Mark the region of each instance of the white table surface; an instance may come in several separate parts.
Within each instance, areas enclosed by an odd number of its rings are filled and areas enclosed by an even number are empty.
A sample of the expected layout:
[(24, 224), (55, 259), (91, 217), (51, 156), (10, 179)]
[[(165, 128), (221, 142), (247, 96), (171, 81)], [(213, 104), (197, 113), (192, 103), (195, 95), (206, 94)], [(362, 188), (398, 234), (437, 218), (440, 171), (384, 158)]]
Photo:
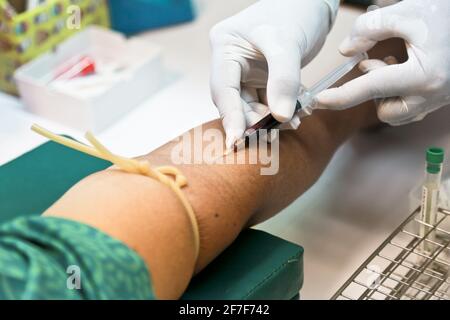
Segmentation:
[[(368, 256), (395, 228), (409, 213), (410, 207), (409, 194), (422, 178), (424, 151), (429, 145), (438, 145), (450, 149), (450, 107), (431, 116), (421, 123), (403, 127), (386, 129), (381, 132), (355, 137), (341, 148), (317, 184), (303, 196), (276, 217), (258, 227), (305, 247), (305, 281), (302, 299), (328, 299)], [(191, 128), (218, 116), (210, 98), (208, 85), (210, 52), (208, 38), (209, 29), (213, 24), (251, 4), (254, 0), (202, 0), (200, 14), (196, 22), (146, 33), (139, 36), (161, 45), (164, 49), (165, 65), (180, 72), (182, 77), (111, 127), (99, 135), (100, 139), (118, 153), (131, 156), (148, 152)], [(19, 100), (0, 93), (0, 164), (5, 163), (45, 141), (28, 130), (31, 124), (37, 122), (57, 132), (63, 132), (81, 139), (81, 133), (27, 113)], [(326, 45), (320, 54), (303, 72), (304, 85), (310, 85), (343, 60), (337, 52), (338, 44), (345, 36), (360, 11), (354, 8), (348, 7), (342, 9)]]

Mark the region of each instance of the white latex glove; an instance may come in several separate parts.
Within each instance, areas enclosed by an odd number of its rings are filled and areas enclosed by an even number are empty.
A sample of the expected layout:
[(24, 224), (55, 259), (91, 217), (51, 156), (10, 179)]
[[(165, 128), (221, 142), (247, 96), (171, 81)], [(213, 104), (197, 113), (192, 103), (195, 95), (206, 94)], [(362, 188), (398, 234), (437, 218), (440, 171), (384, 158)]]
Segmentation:
[[(351, 56), (357, 53), (368, 51), (379, 41), (395, 37), (399, 37), (405, 39), (409, 60), (403, 64), (387, 65), (372, 71), (367, 74), (347, 83), (341, 87), (327, 90), (318, 95), (319, 108), (336, 109), (345, 109), (359, 104), (367, 100), (391, 97), (400, 97), (396, 99), (387, 99), (378, 101), (378, 115), (381, 121), (395, 125), (399, 125), (423, 119), (427, 114), (450, 103), (450, 44), (449, 40), (450, 20), (450, 0), (405, 0), (397, 4), (366, 13), (360, 17), (355, 24), (351, 35), (341, 44), (340, 51), (347, 56)], [(364, 62), (370, 64), (373, 62)]]
[(236, 140), (241, 138), (247, 127), (254, 124), (270, 111), (279, 122), (286, 122), (292, 121), (293, 128), (300, 124), (299, 118), (293, 118), (297, 98), (301, 85), (300, 71), (318, 52), (322, 46), (331, 27), (339, 5), (339, 0), (260, 0), (252, 6), (214, 26), (210, 34), (213, 55), (211, 81), (212, 98), (220, 113), (227, 136), (226, 145), (230, 148)]

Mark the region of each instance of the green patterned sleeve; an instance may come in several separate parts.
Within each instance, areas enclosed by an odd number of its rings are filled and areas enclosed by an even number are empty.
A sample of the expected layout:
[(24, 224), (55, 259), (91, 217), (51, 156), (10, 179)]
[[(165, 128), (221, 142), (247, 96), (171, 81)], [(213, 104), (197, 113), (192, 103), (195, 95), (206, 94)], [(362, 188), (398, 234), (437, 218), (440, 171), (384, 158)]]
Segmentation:
[(35, 217), (31, 218), (19, 218), (0, 227), (0, 299), (134, 299), (154, 299), (149, 271), (140, 256), (121, 242), (89, 226), (72, 221), (53, 218)]

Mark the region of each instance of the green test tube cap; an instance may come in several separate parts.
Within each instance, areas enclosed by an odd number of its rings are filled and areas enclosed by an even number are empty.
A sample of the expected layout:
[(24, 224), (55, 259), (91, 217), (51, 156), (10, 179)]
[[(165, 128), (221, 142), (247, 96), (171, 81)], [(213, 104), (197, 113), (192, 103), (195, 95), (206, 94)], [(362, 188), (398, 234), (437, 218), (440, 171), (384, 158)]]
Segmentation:
[(432, 147), (434, 148), (429, 148), (426, 153), (427, 169), (428, 173), (433, 173), (435, 174), (440, 172), (441, 170), (441, 165), (444, 161), (444, 149), (440, 148)]

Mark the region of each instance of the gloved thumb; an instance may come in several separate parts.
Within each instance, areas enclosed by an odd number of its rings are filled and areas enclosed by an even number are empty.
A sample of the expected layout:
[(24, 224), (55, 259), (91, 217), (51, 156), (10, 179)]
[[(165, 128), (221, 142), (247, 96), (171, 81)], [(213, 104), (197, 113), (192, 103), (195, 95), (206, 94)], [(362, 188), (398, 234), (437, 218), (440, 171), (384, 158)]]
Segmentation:
[(299, 49), (296, 47), (294, 48), (284, 48), (277, 52), (264, 52), (268, 64), (269, 76), (268, 74), (267, 92), (268, 106), (274, 117), (279, 121), (284, 123), (289, 121), (293, 118), (296, 104), (301, 85), (301, 79), (300, 75), (301, 67), (301, 54)]

